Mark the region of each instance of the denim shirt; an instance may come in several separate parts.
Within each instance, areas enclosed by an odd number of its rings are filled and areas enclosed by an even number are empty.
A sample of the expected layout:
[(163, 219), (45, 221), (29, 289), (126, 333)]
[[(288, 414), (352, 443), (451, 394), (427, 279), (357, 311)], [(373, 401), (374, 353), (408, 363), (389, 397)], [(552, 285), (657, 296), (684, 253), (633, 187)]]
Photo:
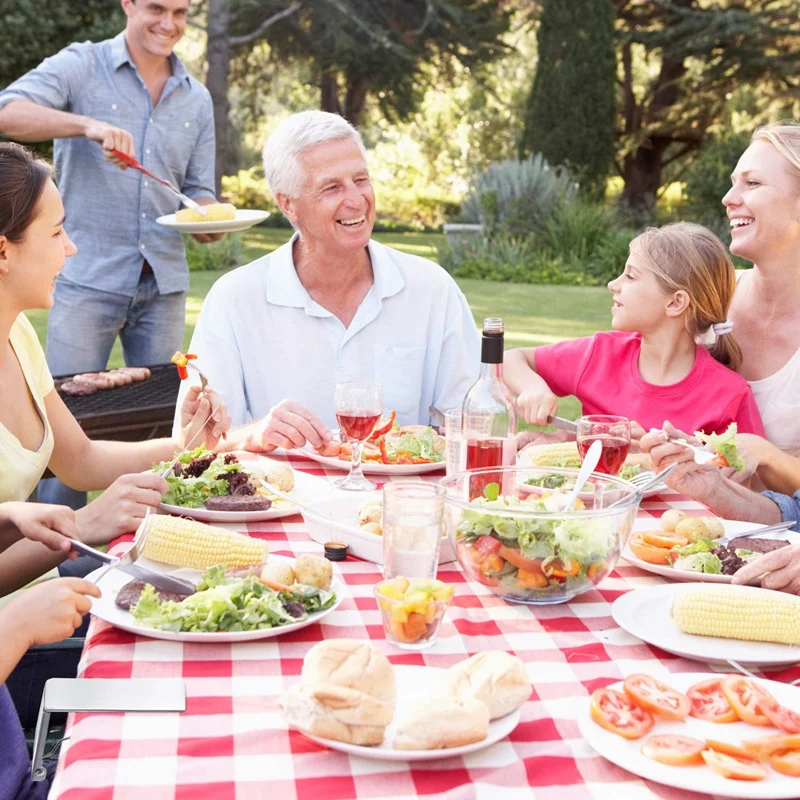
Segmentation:
[[(42, 106), (86, 116), (106, 122), (133, 134), (137, 160), (154, 174), (167, 179), (192, 198), (214, 197), (214, 167), (215, 145), (213, 110), (209, 91), (189, 74), (175, 54), (170, 57), (172, 73), (155, 108), (145, 83), (130, 58), (123, 32), (111, 40), (71, 44), (0, 92), (0, 108), (17, 99), (25, 99)], [(79, 251), (67, 261), (59, 277), (86, 287), (134, 297), (145, 257), (152, 267), (161, 294), (186, 291), (190, 282), (181, 234), (156, 223), (157, 217), (177, 211), (181, 202), (165, 188), (134, 169), (120, 170), (103, 156), (100, 144), (81, 137), (54, 140), (55, 174), (66, 209), (65, 228)]]

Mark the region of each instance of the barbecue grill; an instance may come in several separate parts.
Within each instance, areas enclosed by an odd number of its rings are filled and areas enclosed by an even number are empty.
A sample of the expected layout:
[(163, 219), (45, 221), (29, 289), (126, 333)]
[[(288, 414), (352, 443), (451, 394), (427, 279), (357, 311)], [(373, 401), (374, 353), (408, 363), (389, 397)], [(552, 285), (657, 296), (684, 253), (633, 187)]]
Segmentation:
[[(180, 382), (174, 364), (150, 365), (151, 377), (146, 380), (132, 383), (110, 389), (102, 389), (90, 395), (84, 396), (60, 395), (89, 438), (138, 441), (171, 435), (173, 421)], [(74, 376), (55, 377), (57, 387)]]

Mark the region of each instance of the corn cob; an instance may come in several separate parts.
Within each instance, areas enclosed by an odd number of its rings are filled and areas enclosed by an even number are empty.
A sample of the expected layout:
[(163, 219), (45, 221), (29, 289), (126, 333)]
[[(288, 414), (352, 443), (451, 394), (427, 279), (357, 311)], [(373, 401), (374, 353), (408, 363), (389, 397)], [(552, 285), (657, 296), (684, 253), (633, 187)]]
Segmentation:
[(266, 542), (241, 534), (208, 525), (194, 520), (164, 515), (154, 515), (151, 519), (151, 527), (144, 544), (143, 556), (156, 561), (174, 566), (202, 570), (218, 564), (224, 565), (226, 569), (235, 569), (265, 562), (268, 557), (268, 546)]
[(800, 645), (800, 598), (780, 592), (742, 587), (745, 591), (727, 591), (721, 587), (709, 586), (682, 587), (673, 600), (671, 615), (678, 628), (685, 633), (745, 640)]
[(525, 449), (525, 463), (531, 466), (577, 468), (582, 466), (576, 442), (563, 442), (550, 444), (534, 446)]

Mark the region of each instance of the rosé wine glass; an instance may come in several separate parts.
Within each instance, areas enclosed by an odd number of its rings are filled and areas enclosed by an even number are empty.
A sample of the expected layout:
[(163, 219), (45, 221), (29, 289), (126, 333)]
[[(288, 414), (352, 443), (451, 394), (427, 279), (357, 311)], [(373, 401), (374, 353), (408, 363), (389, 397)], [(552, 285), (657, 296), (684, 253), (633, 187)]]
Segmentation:
[(350, 472), (346, 478), (336, 481), (335, 485), (341, 489), (359, 491), (375, 490), (377, 486), (363, 475), (361, 464), (361, 445), (369, 438), (381, 416), (383, 408), (383, 392), (381, 384), (373, 381), (354, 381), (338, 383), (335, 388), (335, 411), (343, 439), (351, 443), (352, 451)]

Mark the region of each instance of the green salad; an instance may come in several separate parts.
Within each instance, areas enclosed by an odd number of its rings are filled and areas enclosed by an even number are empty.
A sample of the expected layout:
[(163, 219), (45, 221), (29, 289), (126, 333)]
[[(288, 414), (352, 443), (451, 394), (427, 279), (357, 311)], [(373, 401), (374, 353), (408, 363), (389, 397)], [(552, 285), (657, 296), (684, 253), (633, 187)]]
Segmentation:
[(309, 586), (300, 586), (299, 591), (276, 592), (262, 584), (254, 573), (244, 578), (226, 576), (223, 565), (216, 565), (204, 573), (195, 593), (180, 601), (161, 601), (151, 585), (146, 585), (137, 604), (131, 610), (132, 615), (147, 627), (176, 632), (232, 632), (257, 630), (291, 624), (305, 620), (309, 614), (330, 608), (336, 601), (336, 593)]
[[(161, 501), (166, 504), (188, 508), (205, 508), (205, 502), (209, 497), (230, 495), (232, 484), (246, 483), (249, 478), (233, 455), (211, 453), (202, 445), (197, 448), (182, 455), (175, 467), (166, 477), (169, 488)], [(171, 462), (153, 463), (153, 471), (162, 472)]]
[[(524, 482), (528, 485), (533, 486), (548, 490), (562, 490), (567, 492), (572, 490), (575, 485), (575, 480), (573, 477), (556, 473), (551, 473), (528, 479)], [(629, 480), (643, 470), (639, 464), (623, 465), (617, 476), (623, 480)]]
[(695, 436), (704, 443), (710, 445), (718, 454), (720, 460), (711, 463), (718, 463), (719, 466), (728, 466), (738, 471), (744, 470), (746, 465), (744, 461), (738, 453), (735, 438), (738, 431), (737, 423), (732, 422), (723, 434), (706, 434), (701, 431), (695, 433)]
[(607, 519), (585, 519), (554, 515), (552, 519), (493, 513), (508, 510), (557, 512), (561, 510), (563, 494), (553, 494), (534, 501), (521, 501), (513, 497), (481, 498), (471, 502), (471, 508), (463, 510), (456, 537), (462, 563), (473, 566), (475, 576), (486, 585), (498, 586), (508, 593), (522, 597), (537, 597), (548, 593), (574, 590), (589, 580), (596, 583), (610, 571), (609, 561), (618, 551), (618, 539), (615, 524)]

